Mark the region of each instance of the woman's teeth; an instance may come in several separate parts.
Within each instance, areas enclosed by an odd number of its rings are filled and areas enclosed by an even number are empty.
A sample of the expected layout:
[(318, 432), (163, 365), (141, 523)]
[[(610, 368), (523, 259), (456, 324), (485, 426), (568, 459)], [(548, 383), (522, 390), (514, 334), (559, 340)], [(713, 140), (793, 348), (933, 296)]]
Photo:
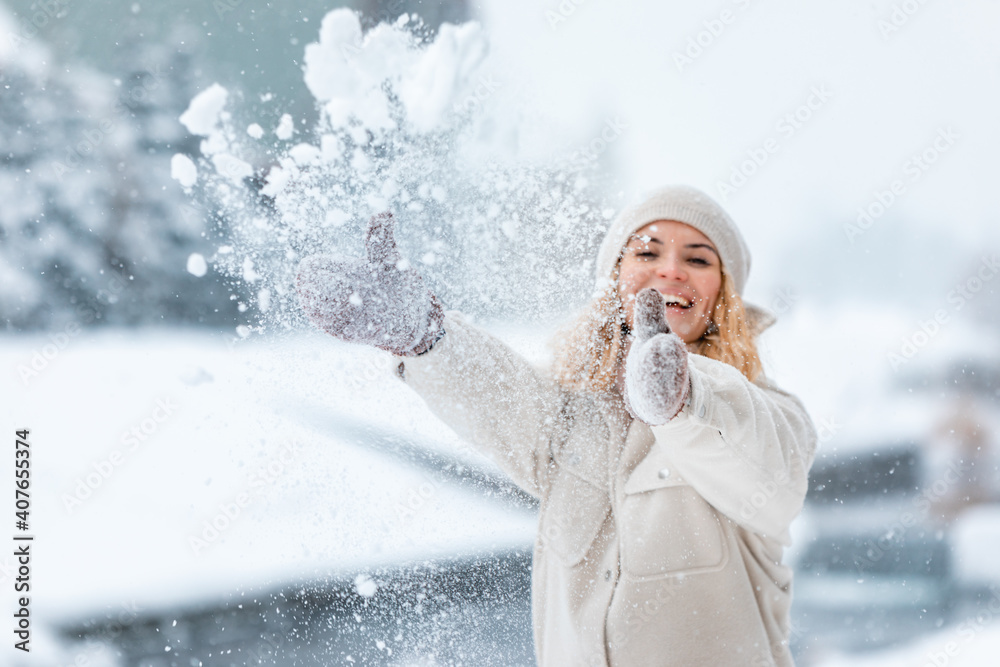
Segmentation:
[(667, 294), (663, 295), (666, 302), (667, 306), (679, 306), (683, 308), (688, 308), (691, 306), (691, 302), (686, 299), (675, 295)]

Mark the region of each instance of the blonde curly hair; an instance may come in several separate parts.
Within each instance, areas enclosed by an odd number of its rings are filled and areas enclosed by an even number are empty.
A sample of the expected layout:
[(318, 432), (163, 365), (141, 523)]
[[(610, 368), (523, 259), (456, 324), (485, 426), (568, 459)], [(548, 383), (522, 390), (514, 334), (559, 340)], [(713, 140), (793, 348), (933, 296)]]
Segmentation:
[[(584, 309), (583, 314), (567, 327), (559, 331), (549, 344), (554, 350), (553, 375), (561, 385), (572, 390), (598, 392), (608, 391), (615, 387), (620, 364), (624, 362), (625, 338), (628, 332), (624, 308), (618, 295), (618, 265), (616, 265), (609, 285)], [(720, 292), (711, 316), (711, 324), (701, 338), (688, 345), (688, 351), (729, 364), (737, 369), (752, 383), (764, 372), (756, 346), (756, 332), (733, 281), (723, 266)]]

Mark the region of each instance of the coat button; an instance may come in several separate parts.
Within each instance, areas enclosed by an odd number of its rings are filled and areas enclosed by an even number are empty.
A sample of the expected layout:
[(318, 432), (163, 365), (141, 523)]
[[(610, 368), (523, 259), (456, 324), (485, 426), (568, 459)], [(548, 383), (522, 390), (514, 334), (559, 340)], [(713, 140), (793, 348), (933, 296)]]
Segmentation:
[(605, 571), (604, 577), (606, 581), (610, 581), (612, 575), (612, 571), (609, 569)]
[(670, 476), (670, 472), (668, 468), (664, 468), (660, 470), (659, 469), (658, 475), (660, 479), (666, 479)]
[(698, 417), (703, 419), (706, 413), (706, 408), (704, 404), (699, 407), (698, 413)]
[(569, 461), (570, 465), (577, 465), (581, 462), (581, 458), (579, 454), (574, 454), (570, 456)]

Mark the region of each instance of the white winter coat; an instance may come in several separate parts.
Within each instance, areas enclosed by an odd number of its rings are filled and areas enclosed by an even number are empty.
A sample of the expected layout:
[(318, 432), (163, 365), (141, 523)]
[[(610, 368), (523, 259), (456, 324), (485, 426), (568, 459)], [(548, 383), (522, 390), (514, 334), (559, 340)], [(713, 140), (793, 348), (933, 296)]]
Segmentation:
[(666, 425), (652, 427), (630, 417), (618, 392), (596, 394), (567, 391), (493, 338), (449, 312), (445, 322), (446, 335), (425, 355), (403, 359), (402, 376), (437, 416), (492, 457), (524, 490), (540, 498), (540, 520), (533, 558), (533, 618), (537, 659), (542, 667), (569, 665), (632, 667), (644, 665), (748, 667), (793, 665), (788, 645), (792, 572), (781, 563), (783, 547), (789, 545), (789, 524), (802, 507), (816, 442), (814, 427), (800, 401), (765, 382), (751, 383), (733, 367), (698, 355), (690, 355), (691, 396), (681, 413)]

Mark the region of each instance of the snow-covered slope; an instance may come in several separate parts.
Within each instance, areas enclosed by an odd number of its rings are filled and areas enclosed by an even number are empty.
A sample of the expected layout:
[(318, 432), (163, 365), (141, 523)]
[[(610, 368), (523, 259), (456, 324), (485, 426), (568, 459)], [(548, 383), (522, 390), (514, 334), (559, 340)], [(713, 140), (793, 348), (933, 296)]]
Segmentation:
[[(5, 429), (31, 428), (32, 496), (30, 532), (36, 536), (33, 589), (38, 621), (50, 622), (74, 619), (128, 602), (147, 609), (211, 600), (244, 586), (270, 586), (333, 575), (341, 576), (407, 560), (527, 547), (533, 541), (534, 513), (502, 499), (488, 482), (484, 492), (444, 467), (450, 459), (486, 471), (487, 483), (495, 467), (460, 444), (392, 374), (388, 357), (315, 335), (237, 343), (203, 333), (105, 331), (95, 335), (77, 334), (61, 350), (46, 336), (5, 339), (0, 354)], [(13, 560), (0, 556), (0, 579), (11, 577)], [(41, 370), (19, 379), (34, 357)]]

